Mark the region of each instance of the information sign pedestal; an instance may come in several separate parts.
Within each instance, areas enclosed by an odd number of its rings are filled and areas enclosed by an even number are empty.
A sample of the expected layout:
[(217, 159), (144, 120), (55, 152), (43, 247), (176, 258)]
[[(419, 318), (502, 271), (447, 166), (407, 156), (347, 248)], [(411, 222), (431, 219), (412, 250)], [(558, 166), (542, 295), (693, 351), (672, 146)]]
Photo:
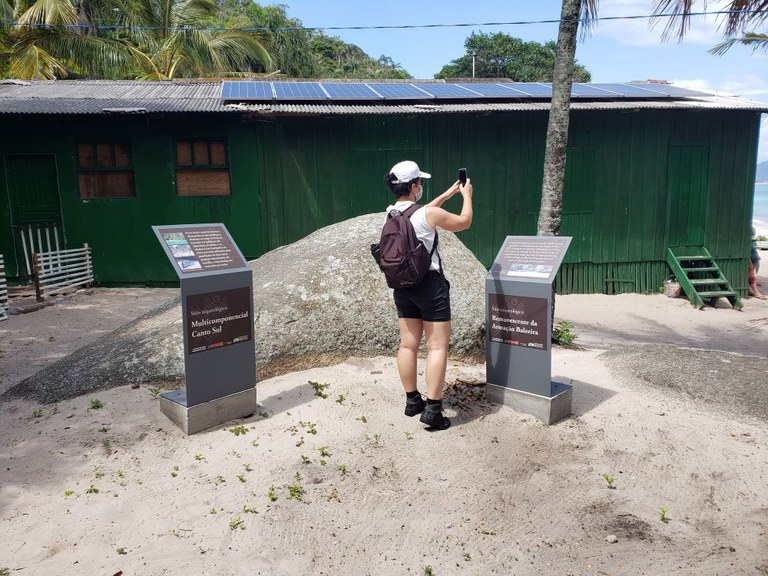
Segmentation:
[(248, 416), (257, 410), (255, 379), (255, 349), (253, 339), (253, 290), (251, 270), (223, 224), (192, 224), (152, 227), (180, 279), (184, 344), (185, 374), (185, 389), (166, 392), (160, 395), (160, 410), (187, 434), (192, 434), (235, 418)]
[(551, 338), (552, 284), (572, 238), (557, 236), (507, 236), (486, 278), (486, 364), (487, 396), (489, 401), (506, 405), (516, 410), (533, 415), (546, 424), (551, 424), (569, 415), (571, 410), (572, 386), (551, 381)]

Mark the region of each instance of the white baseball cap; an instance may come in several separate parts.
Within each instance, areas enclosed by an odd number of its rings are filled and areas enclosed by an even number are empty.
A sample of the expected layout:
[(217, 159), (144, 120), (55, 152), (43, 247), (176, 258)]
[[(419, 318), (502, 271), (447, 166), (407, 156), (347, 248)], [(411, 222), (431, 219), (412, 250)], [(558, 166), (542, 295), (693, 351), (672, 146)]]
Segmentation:
[(407, 183), (417, 178), (431, 178), (430, 174), (421, 171), (416, 163), (412, 161), (401, 161), (392, 167), (391, 173), (395, 175), (397, 179), (393, 183)]

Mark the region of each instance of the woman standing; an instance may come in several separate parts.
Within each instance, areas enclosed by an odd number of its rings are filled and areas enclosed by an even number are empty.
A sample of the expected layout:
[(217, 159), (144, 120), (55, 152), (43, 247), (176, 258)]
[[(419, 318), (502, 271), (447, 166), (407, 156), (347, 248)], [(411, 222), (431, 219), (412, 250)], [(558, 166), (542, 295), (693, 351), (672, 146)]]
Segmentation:
[[(448, 428), (452, 422), (442, 413), (442, 399), (451, 329), (450, 286), (443, 273), (438, 247), (433, 253), (430, 269), (422, 282), (416, 286), (395, 289), (393, 294), (399, 320), (400, 343), (397, 355), (398, 370), (406, 396), (405, 416), (421, 415), (420, 421), (432, 429), (443, 430)], [(442, 194), (409, 216), (418, 238), (431, 253), (435, 241), (437, 227), (454, 233), (470, 228), (473, 217), (471, 180), (462, 185), (458, 180)], [(385, 177), (385, 183), (396, 198), (395, 203), (387, 208), (387, 214), (394, 208), (402, 212), (422, 198), (424, 181), (432, 176), (422, 171), (414, 161), (402, 161), (395, 165)], [(418, 349), (424, 335), (427, 349), (426, 370), (427, 398), (426, 404), (417, 389), (417, 363)], [(441, 208), (442, 204), (457, 193), (462, 194), (463, 202), (461, 213), (456, 215)]]

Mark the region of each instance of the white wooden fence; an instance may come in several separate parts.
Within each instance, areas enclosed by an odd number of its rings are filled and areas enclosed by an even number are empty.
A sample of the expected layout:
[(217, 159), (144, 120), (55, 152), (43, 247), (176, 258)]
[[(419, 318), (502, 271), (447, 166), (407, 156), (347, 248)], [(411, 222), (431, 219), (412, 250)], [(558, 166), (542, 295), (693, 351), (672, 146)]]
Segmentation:
[(8, 319), (8, 296), (5, 272), (3, 255), (0, 253), (0, 321)]
[(84, 248), (35, 253), (33, 257), (34, 263), (34, 276), (37, 301), (42, 302), (45, 298), (64, 291), (91, 284), (94, 280), (90, 246), (84, 243)]
[(18, 272), (21, 278), (32, 279), (34, 271), (34, 254), (57, 251), (64, 245), (62, 233), (57, 222), (48, 222), (46, 223), (23, 224), (14, 226), (16, 232), (17, 244), (21, 250), (22, 256), (19, 260)]

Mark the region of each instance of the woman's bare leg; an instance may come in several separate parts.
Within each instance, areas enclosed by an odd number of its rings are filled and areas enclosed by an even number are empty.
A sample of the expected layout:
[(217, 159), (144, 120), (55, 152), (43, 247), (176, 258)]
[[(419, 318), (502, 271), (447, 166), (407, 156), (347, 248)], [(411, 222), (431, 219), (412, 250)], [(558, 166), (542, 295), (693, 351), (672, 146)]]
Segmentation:
[(417, 362), (418, 352), (424, 328), (424, 324), (421, 319), (401, 318), (399, 319), (400, 343), (397, 355), (397, 364), (398, 370), (403, 387), (406, 393), (412, 392), (417, 390)]

